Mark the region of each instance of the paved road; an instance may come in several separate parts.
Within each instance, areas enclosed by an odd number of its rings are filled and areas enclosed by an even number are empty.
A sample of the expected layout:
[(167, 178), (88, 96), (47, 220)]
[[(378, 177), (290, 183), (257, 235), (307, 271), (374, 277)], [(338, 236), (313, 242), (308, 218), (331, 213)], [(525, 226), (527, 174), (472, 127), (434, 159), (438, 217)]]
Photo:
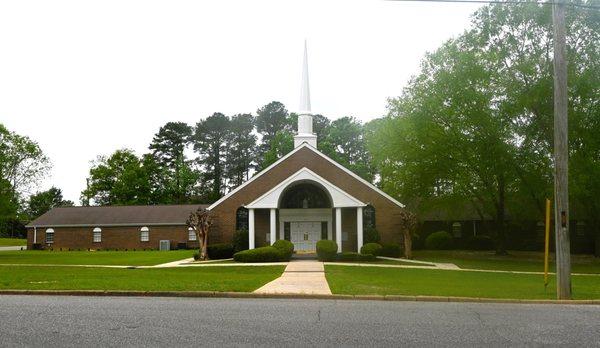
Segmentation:
[(201, 345), (216, 346), (307, 346), (311, 345), (326, 346), (481, 346), (550, 345), (587, 346), (600, 345), (600, 306), (550, 305), (528, 305), (402, 302), (263, 299), (221, 299), (80, 297), (0, 296), (0, 346), (197, 346)]

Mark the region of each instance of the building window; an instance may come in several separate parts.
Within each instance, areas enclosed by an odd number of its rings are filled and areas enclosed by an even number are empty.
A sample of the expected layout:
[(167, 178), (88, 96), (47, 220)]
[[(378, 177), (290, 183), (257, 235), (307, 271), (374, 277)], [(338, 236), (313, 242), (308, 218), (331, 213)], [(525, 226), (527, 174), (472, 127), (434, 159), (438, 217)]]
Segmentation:
[(99, 228), (97, 227), (93, 229), (93, 242), (96, 243), (100, 243), (102, 240), (102, 230)]
[(52, 228), (48, 228), (46, 231), (45, 239), (47, 244), (52, 244), (54, 241), (54, 231)]
[(188, 240), (191, 241), (197, 241), (197, 237), (194, 229), (190, 227), (189, 229), (188, 227)]
[(454, 238), (461, 238), (462, 236), (462, 227), (460, 222), (454, 222), (452, 225), (452, 234)]
[(371, 205), (367, 205), (363, 210), (363, 228), (364, 230), (377, 228), (376, 227), (375, 208)]
[(249, 216), (248, 209), (244, 208), (245, 207), (241, 207), (237, 209), (236, 214), (236, 230), (244, 230), (248, 231), (249, 229)]
[(323, 240), (327, 240), (328, 238), (328, 223), (327, 221), (323, 221), (322, 223), (321, 221), (321, 239)]
[(140, 241), (143, 242), (148, 242), (149, 240), (149, 228), (147, 227), (142, 227), (140, 230)]
[(291, 226), (290, 222), (284, 222), (284, 238), (285, 240), (290, 241), (291, 239)]

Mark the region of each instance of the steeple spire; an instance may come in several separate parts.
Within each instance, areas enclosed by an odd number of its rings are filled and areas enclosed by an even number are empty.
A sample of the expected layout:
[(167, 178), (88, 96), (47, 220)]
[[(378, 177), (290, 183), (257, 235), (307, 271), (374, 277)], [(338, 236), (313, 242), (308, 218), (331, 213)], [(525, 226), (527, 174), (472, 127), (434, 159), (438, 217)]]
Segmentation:
[(304, 57), (302, 73), (302, 81), (300, 97), (297, 134), (294, 138), (294, 144), (296, 148), (305, 142), (316, 148), (317, 146), (317, 138), (313, 131), (313, 118), (311, 112), (310, 93), (309, 84), (308, 67), (307, 44), (305, 39), (304, 52)]
[(310, 113), (311, 109), (310, 96), (309, 82), (308, 69), (307, 44), (305, 39), (304, 51), (304, 55), (302, 75), (302, 81), (300, 99), (299, 111), (302, 113)]

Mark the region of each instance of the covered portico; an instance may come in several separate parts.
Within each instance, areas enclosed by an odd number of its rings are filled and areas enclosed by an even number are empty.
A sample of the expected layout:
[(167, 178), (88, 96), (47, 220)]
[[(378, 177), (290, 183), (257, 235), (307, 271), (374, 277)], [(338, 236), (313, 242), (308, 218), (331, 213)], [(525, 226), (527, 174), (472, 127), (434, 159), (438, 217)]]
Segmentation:
[(259, 211), (262, 215), (267, 210), (269, 219), (267, 240), (271, 245), (278, 239), (285, 239), (291, 241), (294, 245), (296, 250), (302, 252), (314, 252), (317, 241), (323, 239), (335, 240), (338, 246), (338, 252), (342, 251), (344, 239), (342, 235), (350, 231), (343, 231), (344, 221), (344, 216), (348, 217), (349, 210), (355, 211), (355, 220), (351, 225), (356, 225), (356, 248), (358, 252), (363, 244), (363, 208), (367, 205), (355, 198), (307, 168), (304, 167), (270, 190), (246, 206), (248, 215), (249, 248), (254, 249), (256, 245), (256, 216)]

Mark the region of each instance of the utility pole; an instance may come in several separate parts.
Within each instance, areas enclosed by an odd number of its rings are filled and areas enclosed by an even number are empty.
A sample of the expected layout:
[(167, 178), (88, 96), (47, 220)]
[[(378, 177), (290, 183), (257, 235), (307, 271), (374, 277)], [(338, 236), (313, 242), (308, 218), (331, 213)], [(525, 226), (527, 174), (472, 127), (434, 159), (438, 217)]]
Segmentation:
[(554, 160), (555, 226), (556, 258), (557, 292), (557, 299), (571, 299), (571, 273), (569, 227), (568, 173), (568, 105), (567, 82), (566, 45), (565, 0), (555, 0), (553, 7), (554, 55)]

